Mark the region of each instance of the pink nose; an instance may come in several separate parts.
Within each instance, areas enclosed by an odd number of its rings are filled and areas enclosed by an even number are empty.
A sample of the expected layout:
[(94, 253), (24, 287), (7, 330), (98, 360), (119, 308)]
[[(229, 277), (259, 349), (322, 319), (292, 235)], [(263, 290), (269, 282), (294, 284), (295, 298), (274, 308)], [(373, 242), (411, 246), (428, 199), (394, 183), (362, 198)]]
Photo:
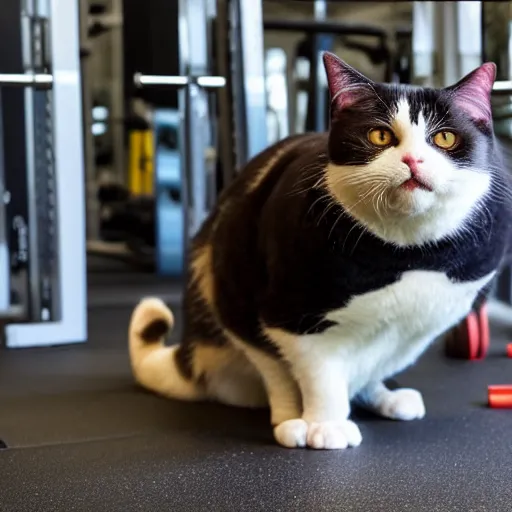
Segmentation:
[(419, 158), (417, 158), (409, 154), (407, 154), (402, 157), (402, 162), (406, 164), (409, 168), (413, 176), (418, 175), (419, 171), (418, 165), (422, 163), (423, 163), (423, 159)]

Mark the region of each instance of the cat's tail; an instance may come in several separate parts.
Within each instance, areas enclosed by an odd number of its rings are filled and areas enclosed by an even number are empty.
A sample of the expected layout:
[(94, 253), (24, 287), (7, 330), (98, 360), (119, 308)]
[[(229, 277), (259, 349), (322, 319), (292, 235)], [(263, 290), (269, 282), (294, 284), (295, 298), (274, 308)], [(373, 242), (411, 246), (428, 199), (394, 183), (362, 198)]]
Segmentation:
[(204, 399), (204, 393), (199, 384), (184, 375), (177, 363), (176, 356), (181, 348), (179, 345), (165, 346), (165, 339), (174, 326), (174, 318), (171, 311), (162, 300), (155, 298), (145, 298), (137, 305), (132, 314), (129, 329), (129, 348), (131, 367), (136, 381), (142, 386), (158, 394), (171, 398), (190, 401), (195, 401)]

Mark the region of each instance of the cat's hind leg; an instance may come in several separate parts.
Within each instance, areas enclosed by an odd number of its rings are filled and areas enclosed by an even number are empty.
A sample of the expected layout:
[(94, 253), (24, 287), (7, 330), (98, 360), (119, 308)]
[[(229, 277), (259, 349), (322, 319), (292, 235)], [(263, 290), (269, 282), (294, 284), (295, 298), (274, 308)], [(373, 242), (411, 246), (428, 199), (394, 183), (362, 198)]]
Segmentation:
[(283, 422), (291, 421), (302, 416), (302, 400), (300, 390), (286, 362), (279, 358), (242, 342), (231, 334), (232, 343), (238, 347), (257, 370), (262, 380), (268, 399), (271, 415), (271, 423), (274, 428), (274, 436), (277, 442), (283, 446), (292, 448), (305, 446), (306, 431), (301, 423), (297, 423), (296, 428), (283, 431), (278, 428)]
[(132, 370), (136, 380), (141, 386), (160, 395), (175, 399), (191, 401), (210, 400), (234, 406), (254, 408), (268, 406), (267, 395), (262, 381), (256, 369), (242, 352), (233, 346), (213, 324), (213, 319), (206, 308), (202, 310), (202, 314), (194, 319), (192, 314), (186, 320), (184, 345), (165, 346), (164, 341), (174, 322), (172, 313), (160, 299), (148, 298), (141, 301), (132, 314), (129, 332), (129, 347)]
[(382, 382), (378, 382), (369, 384), (359, 393), (354, 401), (356, 404), (374, 413), (389, 419), (407, 421), (424, 418), (425, 414), (425, 405), (421, 394), (417, 390), (408, 388), (402, 388), (391, 390)]

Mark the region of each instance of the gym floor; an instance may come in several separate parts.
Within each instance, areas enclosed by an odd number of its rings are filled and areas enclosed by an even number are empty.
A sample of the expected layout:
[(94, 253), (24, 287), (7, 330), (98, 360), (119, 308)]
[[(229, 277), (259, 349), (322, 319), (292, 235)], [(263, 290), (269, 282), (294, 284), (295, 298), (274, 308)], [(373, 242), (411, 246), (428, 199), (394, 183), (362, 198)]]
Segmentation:
[[(111, 512), (148, 511), (320, 511), (403, 512), (472, 511), (507, 512), (511, 511), (512, 411), (486, 408), (486, 385), (512, 382), (512, 361), (503, 356), (507, 333), (494, 329), (491, 355), (483, 362), (450, 361), (443, 356), (441, 344), (435, 345), (418, 365), (396, 378), (400, 385), (418, 387), (424, 394), (428, 412), (426, 420), (409, 423), (388, 421), (355, 411), (364, 439), (360, 448), (333, 452), (284, 449), (274, 445), (267, 412), (233, 409), (212, 404), (185, 404), (159, 398), (136, 387), (131, 379), (126, 343), (126, 331), (131, 309), (138, 297), (159, 290), (180, 317), (178, 284), (124, 279), (105, 273), (96, 275), (90, 282), (89, 342), (82, 345), (0, 352), (0, 438), (6, 446), (0, 453), (0, 512), (105, 511)], [(179, 321), (175, 335), (179, 337)]]

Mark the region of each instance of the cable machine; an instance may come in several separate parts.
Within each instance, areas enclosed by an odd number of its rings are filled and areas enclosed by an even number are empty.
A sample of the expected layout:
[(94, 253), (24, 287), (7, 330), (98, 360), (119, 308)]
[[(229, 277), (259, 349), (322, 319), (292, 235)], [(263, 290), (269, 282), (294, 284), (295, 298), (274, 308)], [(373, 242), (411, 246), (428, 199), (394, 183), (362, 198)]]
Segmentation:
[(0, 193), (0, 316), (4, 327), (3, 338), (8, 347), (42, 346), (52, 344), (83, 342), (86, 338), (86, 299), (83, 148), (78, 31), (78, 6), (76, 2), (59, 2), (58, 12), (55, 3), (48, 0), (10, 0), (3, 3), (0, 21), (0, 40), (2, 47), (10, 50), (0, 53)]

